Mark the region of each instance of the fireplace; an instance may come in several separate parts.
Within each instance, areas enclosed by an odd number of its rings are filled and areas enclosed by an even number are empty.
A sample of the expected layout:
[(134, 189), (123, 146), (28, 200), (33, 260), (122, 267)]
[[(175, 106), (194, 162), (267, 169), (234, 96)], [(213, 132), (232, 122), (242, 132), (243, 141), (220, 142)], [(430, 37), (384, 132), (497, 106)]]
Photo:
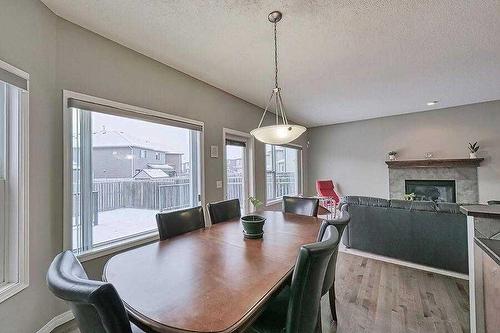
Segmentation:
[(414, 200), (424, 201), (447, 202), (456, 202), (456, 197), (455, 180), (405, 180), (405, 194), (414, 194), (415, 196)]

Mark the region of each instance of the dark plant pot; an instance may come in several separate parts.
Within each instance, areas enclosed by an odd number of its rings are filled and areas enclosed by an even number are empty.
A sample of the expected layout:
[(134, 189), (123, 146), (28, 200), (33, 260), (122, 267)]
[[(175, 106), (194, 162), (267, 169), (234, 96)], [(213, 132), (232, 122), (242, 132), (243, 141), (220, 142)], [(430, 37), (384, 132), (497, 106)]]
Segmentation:
[(263, 227), (266, 220), (264, 217), (257, 215), (247, 215), (240, 218), (243, 226), (245, 237), (250, 238), (258, 238), (262, 237), (264, 230), (263, 232)]

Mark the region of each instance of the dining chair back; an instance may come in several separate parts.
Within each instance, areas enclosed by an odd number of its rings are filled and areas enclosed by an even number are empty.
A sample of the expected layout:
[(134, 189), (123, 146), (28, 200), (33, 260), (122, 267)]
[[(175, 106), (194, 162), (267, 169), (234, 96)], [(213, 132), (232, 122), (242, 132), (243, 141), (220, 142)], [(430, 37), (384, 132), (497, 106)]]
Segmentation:
[(89, 280), (81, 264), (71, 251), (65, 251), (56, 256), (51, 264), (47, 274), (47, 281), (48, 287), (55, 296), (68, 302), (79, 326), (79, 332), (84, 333), (132, 333), (132, 327), (122, 301), (112, 284), (93, 280)]
[[(334, 321), (338, 320), (336, 314), (335, 297), (335, 280), (336, 266), (338, 254), (338, 245), (340, 244), (340, 240), (328, 264), (327, 271), (326, 271), (322, 289), (322, 296), (329, 292), (330, 308)], [(341, 213), (340, 217), (335, 219), (329, 220), (325, 220), (320, 229), (318, 236), (318, 241), (322, 240), (325, 236), (326, 227), (331, 226), (335, 227), (339, 234), (339, 239), (341, 239), (344, 231), (349, 223), (351, 218), (349, 213), (347, 211), (347, 205), (343, 205), (341, 209)]]
[(303, 245), (300, 249), (293, 274), (290, 289), (290, 295), (286, 323), (286, 333), (312, 333), (316, 332), (319, 315), (322, 288), (324, 281), (326, 271), (331, 257), (333, 253), (338, 246), (339, 239), (339, 235), (334, 226), (325, 225), (322, 241), (310, 244)]
[(299, 215), (310, 216), (317, 217), (319, 204), (319, 199), (315, 198), (305, 198), (301, 197), (283, 196), (283, 212), (296, 214)]
[(197, 207), (170, 212), (161, 212), (155, 215), (159, 232), (160, 240), (164, 240), (169, 238), (205, 227), (205, 223), (203, 209), (200, 205)]
[(209, 212), (210, 219), (212, 224), (214, 224), (230, 220), (235, 218), (239, 218), (241, 215), (240, 203), (239, 199), (233, 199), (212, 203), (207, 204), (207, 208)]

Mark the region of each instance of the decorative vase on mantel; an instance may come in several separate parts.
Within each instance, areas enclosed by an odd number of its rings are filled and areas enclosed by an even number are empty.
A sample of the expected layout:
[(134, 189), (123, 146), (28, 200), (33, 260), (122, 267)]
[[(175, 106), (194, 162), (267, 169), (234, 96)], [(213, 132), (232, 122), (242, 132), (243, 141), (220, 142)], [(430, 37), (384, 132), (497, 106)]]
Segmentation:
[(397, 153), (398, 152), (392, 151), (388, 153), (388, 157), (390, 161), (392, 161), (396, 160)]
[(470, 143), (468, 144), (469, 154), (470, 159), (476, 159), (477, 157), (477, 155), (476, 154), (480, 147), (477, 142), (473, 143)]

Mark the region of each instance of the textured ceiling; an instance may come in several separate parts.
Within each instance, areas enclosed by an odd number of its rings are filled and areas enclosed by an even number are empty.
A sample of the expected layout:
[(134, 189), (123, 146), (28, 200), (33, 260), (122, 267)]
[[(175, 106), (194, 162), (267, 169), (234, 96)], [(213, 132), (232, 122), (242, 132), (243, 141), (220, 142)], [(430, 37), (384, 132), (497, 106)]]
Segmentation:
[[(309, 126), (316, 126), (500, 99), (500, 1), (496, 0), (363, 0), (310, 1), (206, 0), (42, 0), (45, 4), (59, 16), (259, 106), (264, 106), (273, 86), (273, 53), (272, 24), (267, 21), (267, 14), (273, 10), (281, 10), (285, 17), (278, 25), (280, 78), (285, 106), (290, 118)], [(430, 107), (425, 102), (439, 100), (437, 105)]]

